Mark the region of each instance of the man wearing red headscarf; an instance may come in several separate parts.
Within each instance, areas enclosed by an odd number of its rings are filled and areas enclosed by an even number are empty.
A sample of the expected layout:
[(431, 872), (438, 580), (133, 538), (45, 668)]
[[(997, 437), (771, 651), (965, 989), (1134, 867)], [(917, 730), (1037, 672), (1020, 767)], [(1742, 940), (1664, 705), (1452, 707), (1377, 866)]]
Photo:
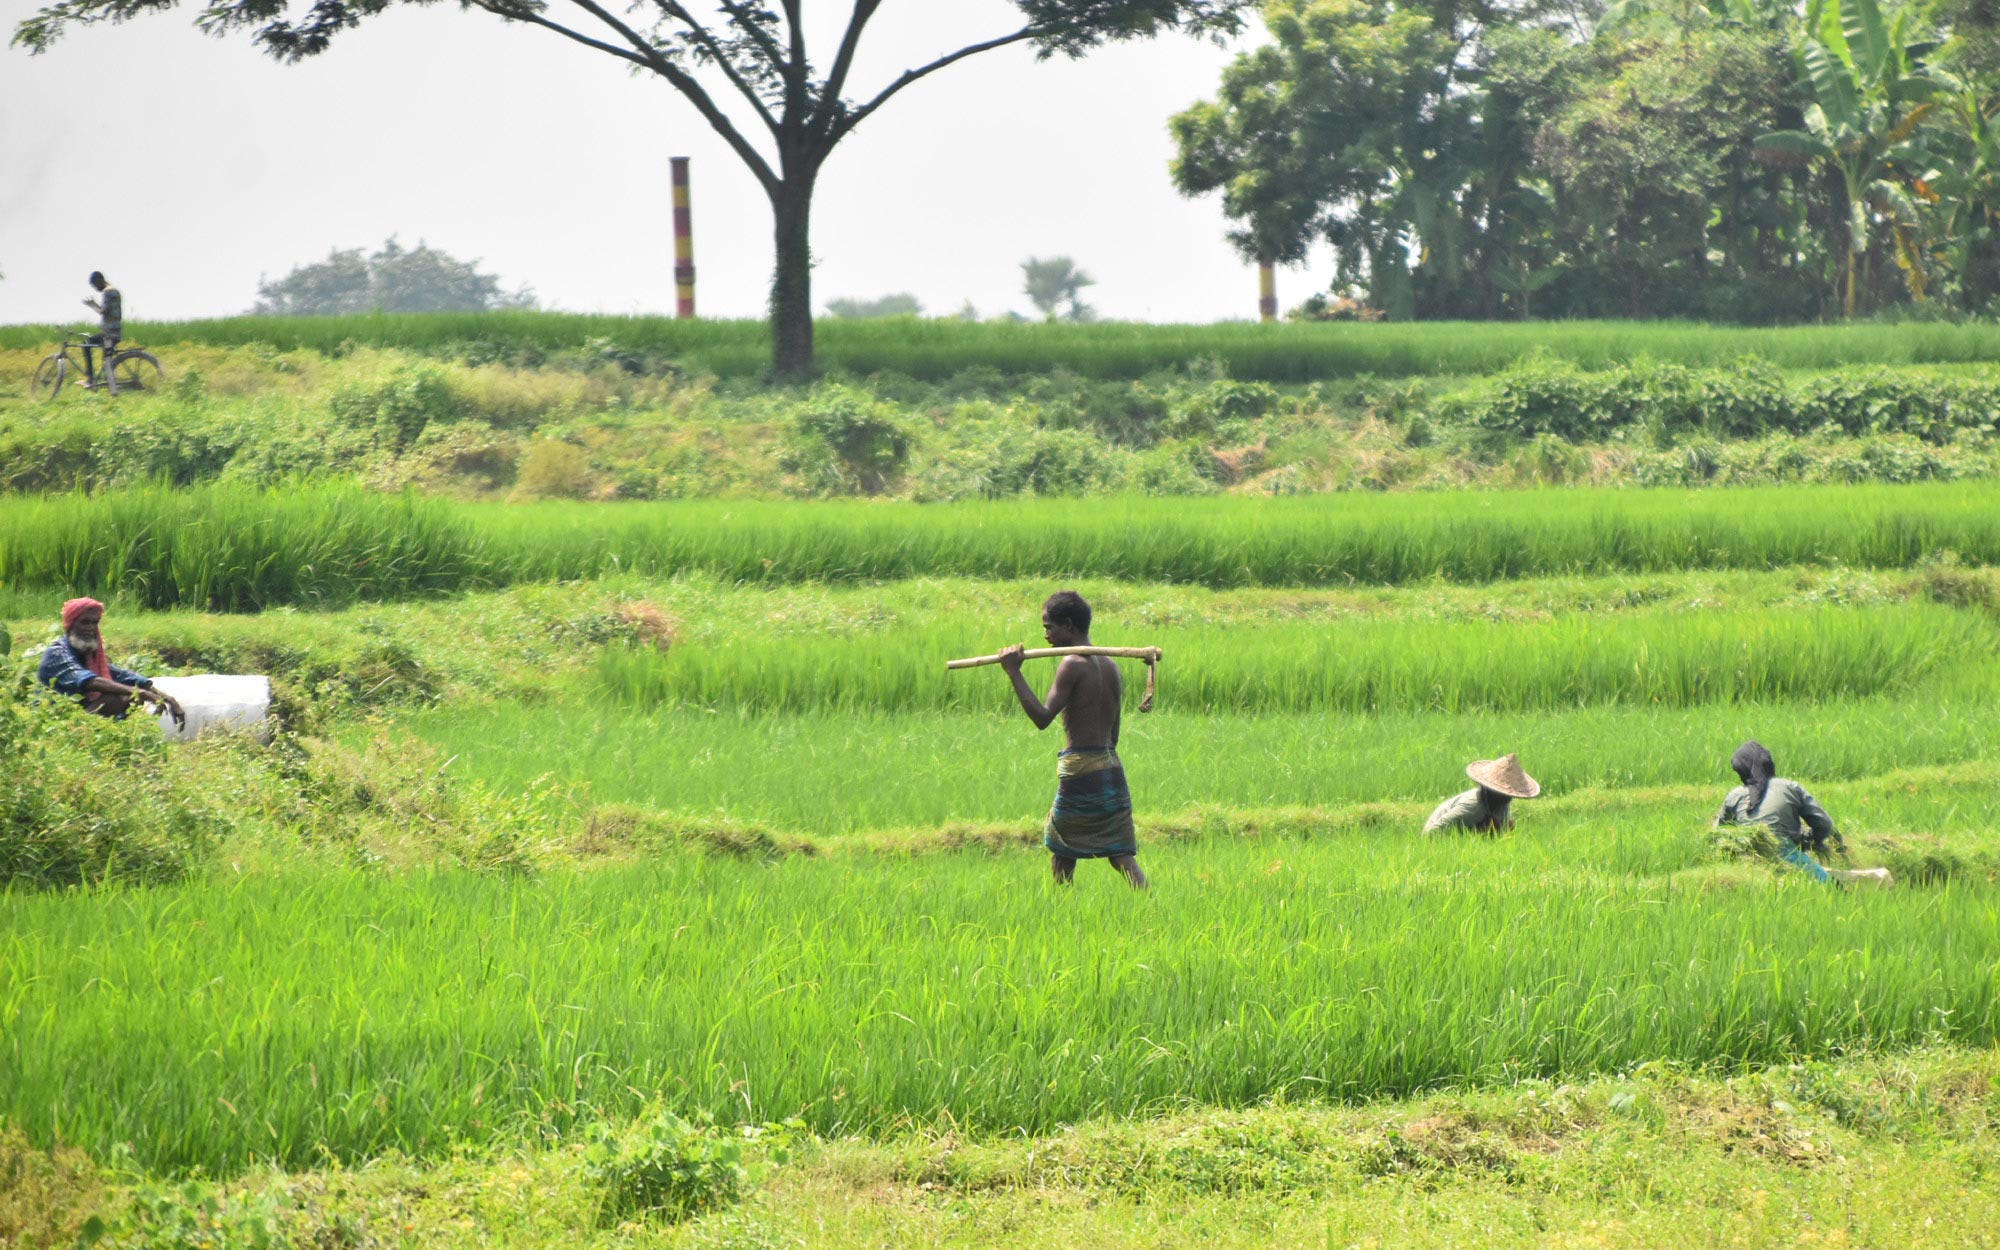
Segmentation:
[(135, 701), (160, 705), (179, 722), (185, 722), (185, 714), (174, 697), (154, 690), (152, 680), (134, 671), (109, 664), (99, 627), (106, 605), (92, 598), (76, 598), (63, 603), (61, 616), (64, 634), (43, 651), (37, 673), (38, 680), (64, 695), (80, 697), (87, 711), (122, 719)]

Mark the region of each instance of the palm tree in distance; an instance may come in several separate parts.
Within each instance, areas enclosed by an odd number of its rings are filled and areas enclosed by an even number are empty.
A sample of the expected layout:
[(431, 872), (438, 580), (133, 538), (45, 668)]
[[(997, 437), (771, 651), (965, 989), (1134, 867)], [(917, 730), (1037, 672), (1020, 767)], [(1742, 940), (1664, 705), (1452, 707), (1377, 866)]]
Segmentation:
[(1025, 293), (1047, 320), (1089, 321), (1094, 318), (1094, 310), (1080, 299), (1081, 289), (1095, 284), (1095, 280), (1077, 267), (1071, 258), (1064, 256), (1046, 258), (1031, 258), (1022, 263)]

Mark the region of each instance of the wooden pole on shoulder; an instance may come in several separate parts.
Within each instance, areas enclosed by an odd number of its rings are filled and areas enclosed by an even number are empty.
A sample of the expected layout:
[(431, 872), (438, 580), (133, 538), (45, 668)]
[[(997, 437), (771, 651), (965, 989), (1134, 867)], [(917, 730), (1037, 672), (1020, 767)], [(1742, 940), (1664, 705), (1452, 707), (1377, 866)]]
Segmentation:
[[(1148, 668), (1145, 693), (1138, 711), (1150, 713), (1155, 699), (1157, 666), (1163, 654), (1159, 647), (1123, 647), (1076, 646), (1025, 649), (1023, 659), (1051, 658), (1075, 655), (1089, 655), (1143, 660)], [(968, 669), (1000, 663), (1000, 655), (996, 654), (947, 661), (946, 670)]]

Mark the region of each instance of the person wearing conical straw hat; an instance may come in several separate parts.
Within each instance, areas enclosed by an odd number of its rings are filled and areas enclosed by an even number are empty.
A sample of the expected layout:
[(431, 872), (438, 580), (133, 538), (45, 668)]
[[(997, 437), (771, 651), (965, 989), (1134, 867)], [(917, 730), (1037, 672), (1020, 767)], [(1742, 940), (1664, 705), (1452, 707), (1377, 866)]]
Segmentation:
[(1475, 761), (1466, 768), (1467, 775), (1477, 783), (1475, 788), (1446, 799), (1434, 810), (1424, 827), (1426, 833), (1460, 830), (1483, 833), (1498, 833), (1512, 829), (1511, 802), (1515, 799), (1533, 799), (1540, 793), (1539, 783), (1525, 773), (1513, 752), (1495, 759)]
[(1728, 763), (1743, 783), (1729, 792), (1710, 827), (1717, 830), (1725, 824), (1766, 826), (1777, 845), (1779, 858), (1821, 883), (1893, 886), (1892, 873), (1886, 868), (1847, 870), (1828, 868), (1813, 857), (1846, 856), (1846, 846), (1828, 814), (1799, 783), (1776, 775), (1774, 759), (1768, 749), (1754, 739), (1741, 744)]

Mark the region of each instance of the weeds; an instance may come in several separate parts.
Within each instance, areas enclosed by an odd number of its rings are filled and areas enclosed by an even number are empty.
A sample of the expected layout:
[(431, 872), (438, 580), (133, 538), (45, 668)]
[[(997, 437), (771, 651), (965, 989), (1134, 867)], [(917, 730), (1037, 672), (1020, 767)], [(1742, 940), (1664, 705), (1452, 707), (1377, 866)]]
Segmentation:
[(113, 879), (139, 883), (171, 881), (184, 876), (220, 834), (225, 824), (211, 805), (176, 783), (165, 740), (147, 717), (119, 723), (85, 713), (70, 700), (30, 696), (25, 674), (9, 675), (0, 691), (0, 758), (8, 762), (0, 781), (0, 892), (11, 886), (69, 886)]
[(17, 1126), (0, 1126), (0, 1244), (23, 1247), (88, 1246), (94, 1239), (89, 1232), (101, 1232), (104, 1223), (97, 1213), (107, 1200), (104, 1179), (96, 1162), (74, 1147), (39, 1148), (29, 1142)]
[(656, 1108), (623, 1128), (598, 1123), (584, 1133), (583, 1175), (598, 1194), (598, 1220), (602, 1225), (656, 1217), (677, 1223), (714, 1208), (736, 1205), (748, 1183), (742, 1136), (718, 1133), (708, 1117), (693, 1122)]

